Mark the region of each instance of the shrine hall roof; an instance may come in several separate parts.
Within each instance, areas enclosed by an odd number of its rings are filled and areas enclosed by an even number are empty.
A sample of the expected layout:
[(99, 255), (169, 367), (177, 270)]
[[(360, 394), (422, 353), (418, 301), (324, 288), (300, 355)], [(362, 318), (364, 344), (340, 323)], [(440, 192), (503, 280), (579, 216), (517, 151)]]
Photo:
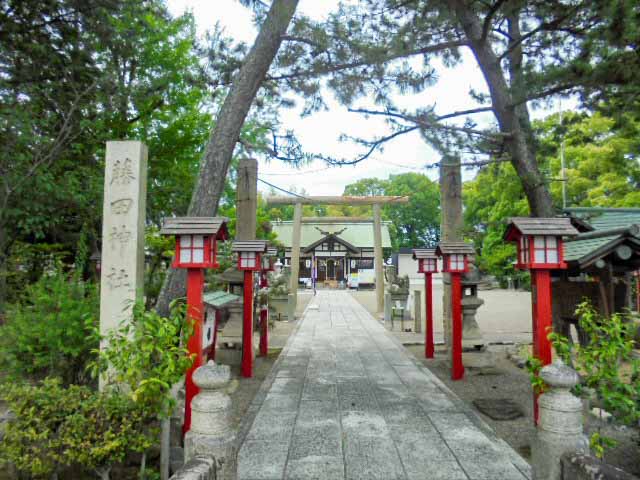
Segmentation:
[(640, 225), (640, 208), (571, 208), (565, 209), (566, 213), (588, 224), (593, 228), (592, 232), (581, 233), (572, 240), (564, 243), (564, 257), (567, 262), (575, 262), (581, 266), (585, 266), (609, 254), (619, 245), (624, 243), (632, 247), (634, 251), (640, 252), (640, 239), (637, 225)]
[[(365, 219), (343, 220), (338, 217), (331, 217), (324, 220), (320, 218), (312, 220), (304, 218), (301, 227), (301, 248), (303, 249), (324, 238), (329, 233), (357, 248), (374, 248), (373, 220)], [(273, 221), (272, 225), (273, 231), (277, 236), (277, 240), (287, 248), (291, 248), (293, 231), (293, 221)], [(391, 222), (383, 221), (381, 226), (382, 234), (382, 248), (392, 247), (388, 227)]]

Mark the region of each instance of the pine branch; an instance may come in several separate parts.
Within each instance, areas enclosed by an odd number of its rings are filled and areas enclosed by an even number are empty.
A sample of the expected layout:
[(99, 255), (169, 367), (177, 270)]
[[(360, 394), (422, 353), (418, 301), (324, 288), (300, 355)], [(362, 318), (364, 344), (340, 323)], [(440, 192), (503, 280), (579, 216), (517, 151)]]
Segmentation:
[(467, 41), (450, 41), (409, 51), (393, 53), (379, 59), (361, 60), (351, 62), (299, 71), (281, 75), (267, 77), (266, 80), (273, 81), (277, 81), (307, 77), (321, 76), (363, 66), (372, 65), (377, 65), (389, 62), (401, 58), (458, 48), (467, 45)]
[(497, 0), (491, 7), (485, 18), (483, 24), (481, 41), (482, 39), (483, 43), (486, 39), (490, 30), (491, 22), (498, 11), (504, 2), (504, 0)]

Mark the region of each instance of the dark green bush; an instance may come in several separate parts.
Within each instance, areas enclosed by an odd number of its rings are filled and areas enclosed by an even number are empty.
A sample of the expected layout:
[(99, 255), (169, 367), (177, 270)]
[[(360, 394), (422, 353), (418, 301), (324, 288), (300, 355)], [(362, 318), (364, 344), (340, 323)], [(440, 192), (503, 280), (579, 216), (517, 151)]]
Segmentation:
[(99, 302), (97, 287), (68, 275), (58, 269), (49, 274), (45, 273), (37, 282), (26, 287), (22, 300), (8, 307), (5, 326), (0, 327), (0, 367), (11, 378), (42, 379), (46, 377), (60, 377), (64, 384), (85, 383), (89, 378), (85, 371), (88, 361), (93, 357), (92, 350), (97, 347), (97, 341), (87, 337), (91, 334), (93, 322), (98, 318)]
[(151, 446), (158, 431), (148, 428), (154, 418), (144, 408), (127, 397), (110, 392), (101, 393), (84, 386), (63, 387), (58, 379), (46, 379), (42, 384), (35, 386), (20, 384), (5, 384), (0, 389), (0, 397), (7, 403), (15, 418), (7, 424), (4, 437), (0, 443), (0, 464), (13, 464), (18, 471), (36, 478), (47, 478), (70, 467), (80, 468), (104, 479), (109, 478), (109, 472), (114, 464), (123, 462), (130, 452), (144, 452)]

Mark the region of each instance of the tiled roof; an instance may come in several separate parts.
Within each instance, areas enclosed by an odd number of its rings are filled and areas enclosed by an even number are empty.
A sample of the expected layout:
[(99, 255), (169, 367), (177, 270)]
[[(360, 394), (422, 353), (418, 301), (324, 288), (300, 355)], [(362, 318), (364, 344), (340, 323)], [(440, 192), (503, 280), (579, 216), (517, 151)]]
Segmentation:
[(223, 226), (228, 222), (228, 218), (224, 217), (167, 217), (164, 220), (160, 233), (164, 235), (198, 234), (211, 235), (216, 235), (221, 228), (227, 228)]
[[(588, 232), (580, 234), (571, 241), (565, 242), (564, 247), (564, 255), (565, 261), (582, 263), (586, 261), (590, 263), (595, 258), (600, 258), (608, 253), (627, 238), (627, 242), (633, 240), (631, 244), (638, 243), (636, 232), (631, 226), (640, 224), (640, 209), (590, 208), (576, 208), (574, 209), (565, 209), (565, 212), (586, 222), (594, 228), (594, 232)], [(592, 238), (595, 232), (601, 232), (607, 236)], [(628, 228), (632, 231), (619, 231)], [(606, 235), (607, 231), (611, 231), (611, 235)]]
[(475, 248), (470, 244), (465, 242), (455, 241), (448, 242), (440, 242), (436, 250), (437, 255), (448, 254), (466, 254), (471, 255), (475, 254)]
[(621, 235), (610, 236), (583, 240), (579, 240), (579, 236), (575, 241), (569, 241), (564, 243), (564, 257), (565, 261), (579, 260), (581, 258), (585, 257), (596, 250), (604, 246), (610, 242), (619, 238)]
[(621, 209), (607, 208), (577, 208), (573, 209), (569, 208), (564, 211), (587, 222), (596, 230), (606, 230), (616, 228), (629, 226), (633, 224), (640, 224), (640, 208), (625, 208)]
[(207, 292), (203, 295), (203, 299), (204, 303), (211, 306), (215, 308), (219, 308), (227, 304), (239, 300), (240, 296), (222, 291), (216, 291), (212, 292)]
[(568, 217), (539, 218), (531, 217), (514, 217), (510, 219), (509, 224), (514, 226), (524, 235), (559, 235), (563, 236), (572, 235), (576, 235), (578, 232)]
[[(301, 248), (303, 249), (323, 238), (327, 236), (320, 231), (335, 233), (337, 237), (358, 248), (374, 248), (373, 225), (373, 221), (359, 221), (351, 222), (347, 220), (340, 220), (333, 218), (328, 222), (323, 221), (313, 222), (303, 222), (301, 225)], [(272, 222), (273, 232), (277, 234), (277, 240), (282, 243), (285, 247), (290, 248), (292, 243), (293, 221), (276, 221)], [(382, 222), (382, 247), (391, 247), (390, 237), (388, 227), (391, 222)]]
[(232, 247), (232, 251), (237, 252), (256, 252), (263, 253), (267, 251), (268, 242), (264, 240), (252, 240), (248, 241), (234, 241)]
[(433, 259), (437, 258), (436, 251), (435, 249), (413, 249), (413, 259)]

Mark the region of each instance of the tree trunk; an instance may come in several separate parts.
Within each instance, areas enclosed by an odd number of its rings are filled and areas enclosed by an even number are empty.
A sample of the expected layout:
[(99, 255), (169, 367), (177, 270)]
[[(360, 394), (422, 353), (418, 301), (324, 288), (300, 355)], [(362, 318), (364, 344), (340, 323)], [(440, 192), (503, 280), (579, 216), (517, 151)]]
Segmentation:
[[(226, 175), (240, 132), (253, 101), (280, 46), (298, 4), (299, 0), (273, 0), (271, 6), (254, 44), (234, 80), (227, 97), (217, 118), (217, 122), (208, 142), (188, 211), (188, 216), (215, 216), (225, 183)], [(172, 300), (185, 294), (185, 271), (177, 272), (172, 269), (168, 273), (156, 304), (157, 311), (163, 315), (167, 315), (169, 305)]]
[[(511, 161), (521, 181), (533, 216), (540, 217), (549, 217), (554, 215), (552, 200), (544, 178), (539, 169), (536, 158), (532, 135), (527, 133), (528, 111), (525, 116), (526, 104), (518, 106), (514, 105), (512, 93), (500, 64), (500, 60), (489, 44), (488, 36), (483, 39), (483, 23), (470, 6), (463, 0), (449, 0), (448, 4), (456, 16), (467, 38), (470, 47), (482, 72), (488, 87), (492, 101), (492, 106), (501, 132), (508, 135), (505, 142), (511, 157)], [(519, 68), (517, 48), (514, 56), (510, 57), (511, 68)], [(512, 20), (510, 27), (516, 28)]]

